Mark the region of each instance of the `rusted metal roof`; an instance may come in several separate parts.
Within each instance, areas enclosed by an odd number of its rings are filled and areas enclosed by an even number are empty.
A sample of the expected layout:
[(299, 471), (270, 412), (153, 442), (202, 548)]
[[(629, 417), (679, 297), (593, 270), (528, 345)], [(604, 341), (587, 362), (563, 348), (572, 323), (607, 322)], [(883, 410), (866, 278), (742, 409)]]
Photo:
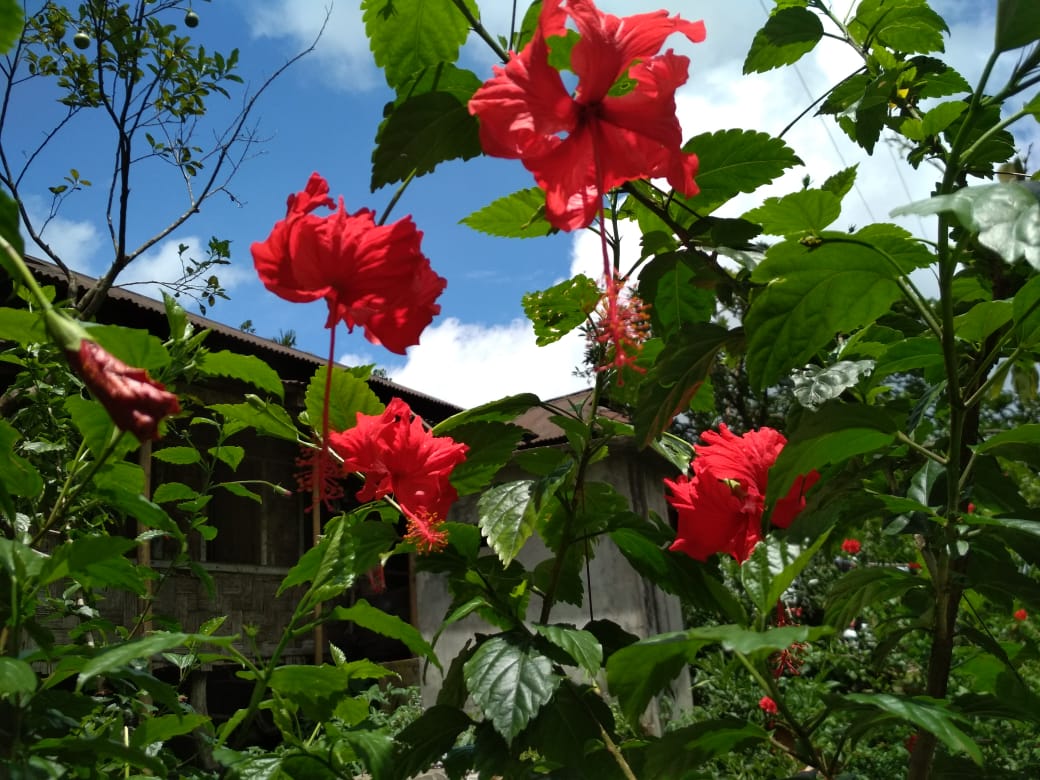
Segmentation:
[[(208, 347), (255, 355), (263, 359), (287, 382), (308, 382), (318, 366), (325, 365), (327, 359), (241, 330), (197, 314), (188, 313), (189, 320), (198, 328), (212, 331), (206, 342)], [(122, 287), (112, 287), (97, 317), (98, 322), (143, 328), (160, 337), (166, 336), (168, 332), (164, 303)], [(384, 402), (395, 396), (407, 401), (412, 409), (430, 423), (435, 423), (463, 410), (458, 406), (378, 376), (371, 376), (368, 383)], [(26, 257), (27, 264), (37, 278), (57, 287), (60, 297), (69, 295), (67, 277), (55, 264), (33, 257)], [(91, 287), (97, 280), (90, 276), (73, 272), (74, 284), (83, 289)]]

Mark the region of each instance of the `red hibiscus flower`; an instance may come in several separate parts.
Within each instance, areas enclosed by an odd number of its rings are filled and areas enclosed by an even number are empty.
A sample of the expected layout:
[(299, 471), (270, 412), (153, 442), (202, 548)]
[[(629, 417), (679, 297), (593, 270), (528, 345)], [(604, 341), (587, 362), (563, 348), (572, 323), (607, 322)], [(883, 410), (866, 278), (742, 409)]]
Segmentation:
[(66, 350), (66, 357), (72, 369), (82, 380), (91, 393), (104, 407), (118, 428), (133, 434), (141, 441), (159, 439), (158, 425), (164, 417), (181, 412), (177, 396), (165, 390), (164, 385), (150, 378), (146, 370), (129, 366), (110, 354), (94, 341), (85, 338), (80, 341), (78, 350)]
[[(522, 160), (546, 193), (547, 219), (559, 229), (570, 230), (590, 225), (600, 207), (604, 193), (630, 180), (652, 177), (666, 178), (675, 189), (690, 197), (699, 191), (693, 179), (697, 171), (697, 156), (681, 152), (682, 134), (675, 112), (674, 91), (687, 80), (689, 59), (669, 51), (658, 53), (665, 40), (676, 31), (696, 43), (705, 39), (704, 23), (687, 21), (662, 11), (618, 18), (601, 12), (588, 0), (544, 0), (535, 36), (519, 55), (513, 54), (505, 67), (495, 67), (495, 76), (478, 89), (468, 104), (470, 112), (479, 118), (482, 147), (488, 155)], [(549, 64), (550, 38), (567, 35), (567, 17), (572, 18), (581, 37), (572, 49), (570, 67), (579, 79), (573, 96), (566, 90), (559, 72)]]
[[(722, 424), (718, 433), (709, 431), (701, 435), (705, 445), (696, 445), (692, 479), (681, 476), (676, 480), (663, 480), (672, 493), (666, 498), (678, 513), (678, 534), (670, 549), (683, 552), (698, 560), (704, 561), (717, 552), (728, 553), (741, 563), (749, 557), (756, 543), (761, 540), (768, 472), (786, 443), (785, 436), (767, 426), (738, 437)], [(772, 525), (786, 529), (805, 506), (804, 494), (819, 480), (819, 473), (814, 472), (797, 478), (786, 496), (776, 502), (771, 517)]]
[(346, 212), (341, 198), (335, 212), (324, 217), (311, 213), (320, 208), (336, 208), (336, 204), (329, 196), (329, 186), (325, 179), (314, 172), (304, 191), (289, 196), (286, 218), (278, 222), (265, 242), (252, 243), (253, 264), (266, 288), (291, 302), (308, 302), (324, 298), (330, 311), (325, 326), (332, 329), (341, 319), (351, 331), (357, 324), (363, 327), (367, 340), (403, 355), (407, 347), (418, 343), (421, 332), (441, 310), (435, 302), (447, 283), (435, 273), (420, 249), (422, 235), (409, 216), (389, 225), (376, 225), (371, 211), (363, 209), (352, 215)]
[(440, 549), (446, 540), (439, 529), (458, 493), (448, 480), (452, 471), (464, 459), (468, 447), (449, 438), (433, 436), (403, 400), (395, 397), (380, 416), (357, 413), (357, 426), (342, 432), (330, 432), (329, 444), (343, 460), (343, 471), (364, 473), (365, 485), (357, 494), (358, 500), (369, 502), (392, 494), (405, 513), (410, 528), (406, 538), (415, 542), (421, 551)]
[(857, 540), (852, 538), (843, 540), (841, 547), (842, 551), (851, 555), (857, 555), (861, 550), (861, 543)]

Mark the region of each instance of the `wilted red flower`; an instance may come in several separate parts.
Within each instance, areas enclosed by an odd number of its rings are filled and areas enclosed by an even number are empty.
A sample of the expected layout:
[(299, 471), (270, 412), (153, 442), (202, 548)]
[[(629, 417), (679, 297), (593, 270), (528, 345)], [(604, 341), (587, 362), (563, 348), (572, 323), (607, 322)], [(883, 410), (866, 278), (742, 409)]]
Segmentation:
[(758, 705), (761, 710), (769, 714), (775, 715), (778, 711), (778, 707), (775, 701), (771, 698), (767, 696), (763, 696), (759, 701)]
[(82, 380), (91, 393), (104, 407), (118, 428), (133, 434), (141, 441), (159, 439), (158, 425), (164, 417), (181, 412), (177, 395), (165, 390), (164, 385), (150, 378), (146, 370), (129, 366), (110, 354), (96, 342), (85, 338), (80, 341), (78, 350), (66, 350), (66, 357), (71, 368)]
[[(488, 155), (522, 160), (546, 193), (546, 214), (551, 224), (566, 231), (590, 225), (606, 192), (630, 180), (651, 177), (666, 178), (673, 187), (689, 197), (699, 192), (693, 178), (697, 170), (697, 156), (681, 152), (682, 134), (676, 115), (674, 93), (687, 79), (689, 59), (671, 52), (658, 53), (665, 40), (676, 31), (695, 43), (705, 40), (704, 24), (670, 16), (664, 11), (619, 17), (600, 12), (590, 0), (544, 0), (534, 38), (473, 95), (468, 110), (479, 118), (482, 147)], [(549, 64), (550, 38), (567, 36), (567, 16), (573, 19), (580, 37), (570, 54), (570, 68), (579, 78), (574, 96), (566, 90), (559, 71)]]
[[(692, 479), (681, 475), (676, 481), (665, 479), (664, 483), (671, 491), (666, 500), (678, 511), (678, 534), (670, 549), (684, 552), (697, 560), (706, 561), (713, 553), (726, 552), (740, 562), (747, 560), (756, 543), (761, 539), (768, 471), (786, 443), (786, 438), (776, 430), (766, 427), (737, 437), (722, 423), (719, 432), (707, 431), (701, 436), (706, 445), (696, 445)], [(813, 472), (797, 478), (786, 496), (776, 502), (771, 515), (772, 525), (786, 529), (805, 505), (805, 493), (819, 480), (819, 473)]]
[(453, 468), (465, 460), (467, 445), (453, 441), (450, 437), (437, 437), (431, 434), (403, 400), (395, 397), (380, 416), (357, 413), (357, 425), (347, 431), (329, 433), (329, 444), (342, 459), (344, 472), (361, 472), (365, 477), (365, 484), (357, 494), (358, 500), (369, 502), (392, 494), (404, 511), (409, 524), (408, 538), (423, 550), (436, 549), (447, 540), (438, 529), (458, 495), (449, 480)]
[(329, 186), (324, 178), (314, 172), (304, 191), (289, 196), (286, 218), (277, 223), (266, 241), (251, 244), (255, 267), (266, 288), (291, 302), (308, 302), (324, 298), (330, 308), (325, 327), (332, 329), (341, 319), (351, 331), (357, 324), (363, 327), (367, 339), (401, 355), (407, 347), (418, 343), (420, 334), (441, 308), (435, 301), (446, 286), (446, 281), (435, 273), (420, 248), (422, 235), (409, 216), (388, 225), (376, 225), (371, 210), (363, 209), (352, 215), (346, 212), (341, 197), (338, 210), (324, 217), (311, 213), (320, 208), (336, 208), (336, 204), (329, 196)]
[(1028, 613), (1023, 607), (1013, 613), (1013, 616), (1016, 621), (1022, 622), (1028, 619)]
[(861, 550), (861, 543), (856, 539), (850, 538), (844, 540), (841, 545), (841, 549), (846, 553), (852, 555), (857, 555)]

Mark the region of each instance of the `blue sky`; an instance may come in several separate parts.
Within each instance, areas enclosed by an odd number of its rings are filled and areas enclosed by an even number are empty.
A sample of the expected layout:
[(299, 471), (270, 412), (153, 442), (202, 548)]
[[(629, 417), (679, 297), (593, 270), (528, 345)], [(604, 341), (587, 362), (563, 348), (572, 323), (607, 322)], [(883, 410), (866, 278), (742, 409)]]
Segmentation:
[[(582, 385), (571, 374), (583, 351), (577, 335), (549, 348), (537, 349), (519, 303), (523, 293), (545, 288), (578, 270), (596, 275), (599, 242), (589, 233), (519, 241), (490, 238), (459, 224), (460, 219), (504, 194), (532, 185), (529, 175), (517, 161), (482, 159), (446, 165), (411, 184), (392, 216), (411, 214), (424, 234), (423, 249), (437, 272), (449, 280), (440, 315), (405, 359), (370, 344), (358, 333), (337, 332), (337, 353), (345, 362), (378, 362), (400, 383), (466, 406), (514, 392), (532, 391), (549, 398)], [(284, 212), (286, 195), (302, 188), (313, 170), (323, 174), (351, 212), (365, 206), (381, 212), (393, 194), (392, 188), (369, 192), (369, 159), (383, 106), (392, 97), (368, 52), (355, 2), (338, 1), (316, 51), (291, 69), (265, 94), (254, 116), (262, 143), (242, 166), (229, 188), (239, 203), (219, 194), (197, 215), (132, 266), (122, 281), (170, 278), (178, 244), (204, 245), (212, 234), (231, 241), (233, 266), (220, 274), (232, 297), (210, 309), (209, 316), (235, 326), (248, 319), (264, 337), (294, 329), (299, 347), (323, 355), (328, 347), (324, 303), (289, 304), (266, 292), (255, 277), (248, 245), (264, 238)], [(811, 100), (857, 66), (853, 57), (834, 46), (823, 46), (793, 68), (747, 78), (739, 76), (743, 57), (769, 6), (757, 0), (691, 0), (671, 3), (671, 11), (706, 22), (708, 41), (695, 46), (676, 36), (666, 44), (691, 57), (690, 79), (676, 97), (685, 135), (737, 127), (777, 133)], [(895, 153), (882, 144), (869, 162), (827, 121), (807, 118), (787, 138), (806, 164), (777, 183), (768, 195), (795, 190), (806, 173), (818, 182), (845, 166), (861, 161), (858, 189), (847, 199), (841, 225), (886, 220), (889, 208), (926, 196), (938, 173), (924, 165), (919, 172), (895, 164)], [(240, 48), (241, 76), (253, 87), (314, 37), (327, 5), (316, 0), (219, 0), (194, 6), (202, 23), (191, 34), (209, 49)], [(70, 134), (26, 179), (34, 212), (46, 208), (47, 188), (73, 166), (96, 186), (68, 201), (47, 235), (77, 269), (97, 273), (106, 267), (106, 237), (99, 198), (110, 147), (101, 125), (91, 124)], [(948, 51), (963, 74), (973, 82), (988, 52), (993, 12), (991, 3), (944, 0), (932, 3), (952, 25)], [(154, 175), (135, 183), (134, 218), (138, 238), (153, 234), (184, 201), (175, 179)], [(20, 120), (4, 140), (39, 133), (55, 109), (51, 97), (36, 90), (15, 107)], [(491, 76), (492, 54), (472, 35), (461, 63), (483, 77)], [(508, 34), (510, 1), (485, 0), (481, 4), (486, 27)], [(619, 14), (656, 10), (661, 0), (601, 0), (601, 8)], [(217, 98), (209, 104), (217, 121), (238, 107), (242, 97), (234, 92), (229, 103)], [(761, 195), (736, 203), (729, 213), (736, 215), (759, 202)], [(1037, 138), (1035, 122), (1022, 139), (1024, 145)], [(636, 235), (626, 241), (629, 253), (637, 249)]]

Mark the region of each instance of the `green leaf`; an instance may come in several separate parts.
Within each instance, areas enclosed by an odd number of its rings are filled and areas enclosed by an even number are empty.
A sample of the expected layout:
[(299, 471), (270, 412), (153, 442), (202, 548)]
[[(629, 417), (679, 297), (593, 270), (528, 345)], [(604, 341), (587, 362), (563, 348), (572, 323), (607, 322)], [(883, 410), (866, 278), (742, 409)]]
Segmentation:
[(803, 7), (794, 6), (777, 9), (756, 34), (743, 66), (743, 74), (764, 72), (779, 67), (792, 64), (814, 48), (823, 35), (823, 26), (818, 16)]
[(475, 230), (489, 235), (512, 238), (526, 238), (547, 236), (556, 230), (545, 217), (545, 194), (542, 189), (535, 187), (522, 190), (500, 198), (459, 221)]
[(922, 141), (938, 135), (944, 131), (965, 112), (969, 104), (963, 101), (956, 100), (941, 103), (928, 111), (921, 119), (907, 118), (900, 127), (901, 132), (911, 140)]
[(116, 645), (106, 648), (84, 665), (77, 678), (76, 690), (80, 692), (86, 682), (95, 676), (108, 674), (117, 670), (135, 660), (145, 658), (165, 652), (182, 645), (188, 637), (187, 634), (172, 632), (157, 632), (145, 638)]
[(803, 546), (790, 543), (785, 539), (769, 535), (753, 549), (751, 556), (740, 565), (740, 579), (745, 591), (763, 616), (772, 613), (783, 594), (808, 565), (813, 557), (829, 537), (831, 529), (827, 529), (811, 545)]
[(188, 733), (210, 721), (209, 717), (196, 713), (191, 713), (182, 715), (168, 715), (140, 719), (139, 725), (133, 730), (129, 746), (136, 748), (146, 748), (150, 745), (165, 742), (173, 737)]
[(113, 325), (96, 325), (88, 324), (88, 333), (106, 350), (130, 366), (152, 371), (166, 367), (170, 362), (170, 356), (160, 339), (152, 335), (148, 331)]
[(38, 312), (21, 309), (0, 308), (0, 341), (11, 341), (25, 347), (32, 344), (45, 343), (48, 339), (45, 326), (43, 320)]
[(768, 284), (753, 301), (744, 321), (748, 336), (748, 369), (753, 387), (766, 387), (776, 382), (786, 371), (809, 362), (817, 352), (831, 342), (835, 333), (848, 332), (871, 323), (889, 311), (891, 304), (901, 296), (896, 280), (900, 274), (926, 260), (928, 253), (900, 234), (895, 226), (873, 225), (852, 236), (882, 250), (893, 259), (894, 265), (870, 247), (838, 239), (841, 234), (824, 234), (822, 244), (813, 249), (791, 240), (774, 245), (752, 275), (753, 281)]
[(764, 232), (771, 235), (792, 236), (800, 236), (806, 234), (818, 234), (839, 217), (841, 210), (841, 199), (836, 195), (828, 190), (808, 189), (780, 197), (767, 198), (761, 206), (745, 213), (742, 218), (761, 225)]
[[(427, 67), (457, 61), (460, 47), (468, 35), (470, 25), (450, 0), (362, 0), (363, 19), (376, 64), (383, 69), (389, 86), (396, 88), (402, 85), (414, 74)], [(475, 16), (479, 16), (471, 0), (465, 2)]]
[(175, 446), (171, 447), (164, 447), (153, 451), (152, 457), (156, 460), (167, 463), (181, 465), (191, 465), (201, 462), (201, 455), (196, 448), (188, 446)]
[(1029, 280), (1015, 295), (1012, 308), (1016, 331), (1021, 347), (1031, 347), (1040, 343), (1040, 275)]
[(863, 375), (869, 374), (875, 366), (875, 360), (859, 360), (857, 361), (839, 361), (827, 367), (809, 366), (795, 371), (792, 376), (794, 396), (802, 406), (815, 411), (821, 404), (839, 397), (846, 389), (855, 385)]
[(731, 331), (713, 323), (694, 323), (685, 326), (668, 340), (649, 369), (640, 387), (638, 404), (633, 422), (638, 445), (643, 448), (668, 427), (675, 416), (688, 408), (692, 398), (708, 379), (711, 369), (720, 350), (739, 346), (743, 338), (743, 331), (739, 329)]
[[(24, 244), (19, 227), (19, 212), (17, 203), (4, 191), (0, 191), (0, 234), (12, 247), (18, 255), (24, 255)], [(20, 275), (5, 251), (0, 251), (0, 265), (12, 279), (19, 279)], [(3, 14), (6, 7), (13, 0), (3, 0), (3, 5), (0, 5), (0, 24), (6, 18)], [(0, 28), (0, 43), (2, 43), (3, 35), (2, 28)], [(19, 15), (21, 10), (19, 3)]]
[(455, 744), (458, 737), (474, 723), (461, 709), (442, 705), (434, 705), (396, 735), (396, 739), (400, 746), (398, 755), (400, 777), (413, 777), (418, 775), (436, 761), (440, 760)]
[(585, 322), (587, 318), (595, 309), (602, 295), (598, 285), (590, 278), (581, 273), (542, 291), (525, 294), (521, 300), (525, 313), (532, 322), (538, 346), (544, 346), (557, 341)]
[(710, 213), (739, 193), (749, 193), (779, 177), (789, 168), (803, 163), (785, 142), (766, 133), (747, 130), (731, 129), (695, 136), (684, 145), (683, 151), (697, 153), (700, 168), (696, 180), (700, 193), (683, 201), (685, 205), (702, 215)]
[(692, 767), (699, 766), (716, 757), (743, 749), (770, 739), (770, 733), (758, 725), (734, 718), (705, 720), (690, 726), (674, 729), (647, 746), (643, 777), (677, 780), (688, 776)]
[(803, 416), (769, 472), (767, 487), (767, 501), (769, 505), (787, 494), (797, 477), (832, 463), (840, 463), (855, 455), (872, 452), (890, 445), (894, 440), (899, 427), (899, 421), (885, 408), (848, 404), (830, 404), (811, 415)]
[(0, 656), (0, 699), (5, 699), (23, 694), (31, 694), (36, 690), (38, 682), (36, 675), (31, 666), (25, 661), (8, 656)]
[(496, 636), (481, 644), (464, 667), (465, 681), (472, 697), (500, 734), (510, 742), (551, 698), (562, 678), (552, 672), (552, 662), (531, 647), (506, 636)]
[(858, 163), (834, 174), (827, 178), (820, 189), (824, 191), (831, 192), (841, 200), (845, 197), (855, 184), (858, 166)]
[(984, 341), (987, 337), (1010, 321), (1013, 315), (1013, 305), (1011, 301), (984, 301), (977, 304), (964, 314), (954, 318), (954, 327), (956, 336), (961, 339), (978, 343)]
[(218, 376), (237, 380), (269, 393), (280, 399), (284, 398), (284, 388), (278, 374), (261, 359), (253, 355), (243, 355), (224, 350), (216, 352), (204, 352), (197, 362), (197, 368), (202, 375), (212, 377)]
[[(101, 457), (116, 433), (116, 426), (105, 409), (99, 402), (76, 395), (65, 397), (64, 405), (77, 429), (83, 437), (85, 443), (94, 457)], [(136, 448), (139, 444), (133, 436), (123, 435), (112, 457), (120, 458)]]
[(436, 436), (448, 434), (456, 428), (470, 423), (483, 421), (488, 422), (506, 422), (514, 420), (517, 416), (540, 404), (540, 400), (535, 394), (524, 393), (502, 398), (458, 413), (442, 421), (433, 427), (432, 431)]
[(943, 50), (943, 33), (949, 31), (944, 20), (927, 6), (925, 0), (901, 0), (897, 4), (886, 0), (864, 0), (857, 9), (856, 15), (849, 25), (849, 30), (858, 42), (866, 44), (874, 39), (899, 52), (910, 53), (925, 53)]
[(893, 210), (891, 215), (928, 215), (944, 212), (953, 212), (964, 227), (978, 234), (978, 242), (1000, 255), (1010, 264), (1023, 257), (1036, 271), (1040, 269), (1040, 182), (1008, 182), (967, 187), (950, 194), (934, 196)]
[(210, 455), (217, 460), (225, 464), (233, 471), (237, 470), (242, 461), (245, 456), (245, 452), (244, 448), (234, 445), (222, 445), (220, 446), (212, 447), (207, 450)]
[(246, 395), (247, 402), (236, 404), (213, 404), (207, 407), (220, 414), (227, 423), (236, 423), (253, 428), (259, 433), (276, 437), (287, 441), (298, 442), (299, 436), (296, 428), (288, 414), (282, 407), (267, 402), (254, 395)]
[(16, 0), (0, 0), (0, 54), (7, 52), (18, 39), (22, 31), (23, 23), (22, 5)]
[(175, 501), (182, 501), (195, 499), (199, 498), (199, 494), (195, 489), (183, 483), (174, 481), (163, 483), (156, 487), (153, 493), (152, 499), (155, 503), (160, 504)]
[(535, 625), (534, 630), (573, 659), (574, 663), (586, 671), (593, 679), (598, 675), (603, 658), (603, 650), (598, 640), (592, 633), (566, 625)]
[(947, 704), (941, 700), (924, 697), (902, 697), (884, 693), (866, 694), (854, 694), (845, 694), (846, 701), (879, 709), (891, 716), (911, 723), (937, 736), (951, 751), (965, 753), (977, 764), (981, 766), (983, 759), (981, 751), (976, 743), (955, 725), (954, 720), (965, 720), (965, 717), (949, 710)]
[(442, 668), (432, 648), (415, 627), (405, 622), (396, 616), (388, 614), (369, 604), (363, 597), (350, 607), (337, 606), (332, 613), (332, 619), (350, 621), (365, 629), (401, 642), (416, 656), (430, 660), (438, 669)]
[(891, 601), (898, 598), (908, 591), (924, 587), (926, 581), (906, 570), (888, 566), (873, 566), (853, 569), (841, 577), (831, 588), (825, 604), (825, 624), (839, 628), (843, 628), (866, 608), (874, 603)]
[(465, 460), (454, 468), (449, 479), (460, 495), (475, 493), (486, 487), (505, 464), (509, 462), (517, 446), (528, 432), (522, 427), (508, 423), (496, 422), (475, 422), (453, 428), (451, 434), (453, 440), (467, 444), (469, 448)]
[(533, 532), (538, 518), (538, 513), (535, 503), (535, 482), (531, 480), (520, 480), (490, 487), (478, 500), (479, 523), (481, 530), (504, 566), (508, 566), (520, 551)]
[(995, 52), (1001, 52), (1025, 46), (1040, 38), (1040, 6), (1030, 0), (998, 0), (996, 14), (995, 41)]
[[(334, 365), (333, 369), (328, 406), (330, 431), (344, 431), (354, 427), (357, 422), (357, 414), (378, 415), (386, 408), (366, 382), (347, 370)], [(309, 423), (317, 432), (322, 430), (323, 410), (327, 373), (327, 366), (322, 366), (317, 369), (308, 386), (305, 396), (305, 404)]]
[(43, 490), (43, 479), (31, 462), (15, 453), (15, 444), (21, 436), (17, 430), (4, 420), (0, 419), (0, 486), (5, 493), (30, 498), (37, 496)]
[(975, 448), (977, 452), (1021, 461), (1040, 469), (1040, 424), (1034, 423), (1020, 424), (1013, 429), (1001, 431), (989, 437)]
[[(372, 156), (372, 170), (371, 189), (375, 191), (384, 185), (403, 181), (414, 175), (419, 176), (432, 172), (439, 163), (455, 159), (468, 160), (481, 154), (478, 123), (476, 118), (468, 112), (467, 101), (447, 92), (434, 91), (410, 97), (395, 108), (379, 130)], [(480, 82), (471, 73), (474, 83), (474, 91)]]
[(644, 266), (639, 275), (639, 297), (650, 306), (650, 314), (653, 333), (657, 336), (667, 339), (687, 323), (707, 322), (715, 312), (715, 297), (712, 292), (696, 285), (696, 264), (700, 262), (687, 254), (675, 252), (659, 255)]

